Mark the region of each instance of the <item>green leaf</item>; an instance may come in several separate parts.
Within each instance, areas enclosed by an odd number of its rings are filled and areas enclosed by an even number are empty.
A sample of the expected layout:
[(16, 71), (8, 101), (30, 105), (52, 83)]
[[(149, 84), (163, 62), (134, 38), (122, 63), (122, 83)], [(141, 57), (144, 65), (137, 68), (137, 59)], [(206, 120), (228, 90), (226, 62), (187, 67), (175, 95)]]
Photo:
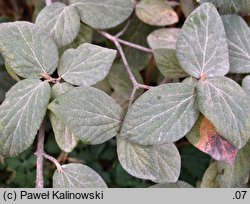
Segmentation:
[[(127, 100), (130, 96), (133, 88), (132, 83), (125, 69), (123, 64), (119, 63), (115, 63), (112, 67), (110, 71), (108, 76), (108, 80), (113, 89), (118, 93), (125, 99)], [(138, 70), (132, 69), (131, 70), (138, 83), (143, 83), (143, 80)], [(143, 93), (143, 90), (139, 90), (136, 95), (136, 99), (137, 98)]]
[(175, 11), (163, 0), (153, 0), (155, 1), (149, 0), (141, 0), (136, 6), (136, 14), (139, 19), (145, 23), (149, 24), (150, 25), (161, 26), (165, 26), (173, 24), (178, 22), (179, 18)]
[(188, 17), (192, 12), (195, 8), (195, 4), (196, 0), (180, 0), (180, 4), (183, 14), (184, 12), (185, 17)]
[(53, 3), (48, 6), (44, 7), (44, 8), (37, 16), (35, 24), (46, 29), (48, 31), (55, 41), (58, 47), (61, 47), (70, 44), (76, 37), (80, 29), (80, 17), (76, 8), (72, 6), (66, 6), (65, 4), (58, 2), (54, 3)]
[(193, 186), (183, 181), (179, 180), (177, 182), (173, 183), (169, 183), (157, 184), (150, 186), (150, 188), (194, 188)]
[(247, 94), (250, 95), (250, 76), (248, 76), (244, 77), (244, 79), (242, 81), (242, 87)]
[(76, 48), (80, 45), (84, 43), (91, 43), (93, 38), (93, 29), (86, 25), (82, 23), (81, 22), (80, 29), (80, 30), (77, 36), (73, 42), (69, 45), (69, 47), (74, 48)]
[(58, 74), (66, 81), (74, 85), (93, 85), (102, 80), (107, 76), (113, 62), (115, 58), (117, 51), (111, 49), (105, 48), (87, 43), (81, 45), (76, 49), (69, 49), (65, 51), (60, 60), (60, 66), (59, 64)]
[(186, 78), (181, 82), (191, 86), (196, 87), (198, 83), (198, 80), (195, 78), (191, 76)]
[(217, 77), (213, 78), (207, 79), (203, 81), (200, 79), (197, 88), (198, 108), (205, 117), (213, 124), (220, 135), (221, 135), (235, 146), (239, 148), (243, 147), (249, 139), (250, 133), (250, 118), (249, 99), (247, 95), (243, 90), (237, 83), (230, 79), (225, 77)]
[(225, 188), (233, 188), (246, 187), (247, 182), (248, 182), (250, 170), (250, 142), (249, 142), (241, 149), (240, 149), (237, 155), (234, 165), (230, 165), (223, 162), (218, 162), (218, 168), (219, 172), (224, 172), (218, 176), (218, 181), (220, 185), (220, 187)]
[(48, 103), (50, 98), (51, 89), (49, 83), (45, 81), (43, 82), (37, 79), (27, 79), (19, 82), (15, 85), (7, 92), (5, 100), (0, 107), (0, 154), (8, 156), (15, 156), (19, 154), (28, 148), (32, 143), (42, 122), (46, 112)]
[(14, 80), (19, 81), (21, 80), (17, 75), (11, 68), (9, 64), (6, 62), (5, 65), (6, 70), (8, 73)]
[(196, 96), (194, 92), (194, 88), (185, 84), (179, 83), (174, 83), (172, 84), (167, 84), (155, 87), (149, 90), (136, 100), (132, 106), (128, 111), (123, 123), (120, 136), (128, 139), (132, 142), (142, 145), (151, 145), (169, 143), (176, 141), (185, 136), (196, 122), (199, 113), (195, 106), (195, 102)]
[(190, 14), (183, 26), (182, 31), (178, 39), (177, 44), (177, 57), (184, 70), (188, 73), (196, 78), (205, 77), (223, 76), (228, 73), (229, 69), (229, 64), (228, 49), (227, 40), (222, 21), (216, 9), (213, 5), (209, 3), (203, 4)]
[[(77, 144), (79, 139), (75, 137), (75, 135), (71, 133), (71, 132), (67, 126), (59, 119), (58, 119), (54, 113), (50, 112), (49, 116), (52, 126), (55, 136), (56, 141), (61, 150), (65, 151), (66, 152), (70, 152), (75, 148)], [(54, 99), (59, 96), (73, 89), (74, 87), (71, 85), (67, 83), (57, 83), (59, 84), (55, 84), (52, 88), (52, 94), (51, 98)]]
[(56, 68), (58, 63), (58, 53), (56, 45), (53, 40), (46, 31), (45, 31), (40, 27), (34, 24), (28, 22), (24, 22), (20, 21), (22, 22), (4, 23), (0, 25), (0, 51), (5, 59), (6, 62), (15, 73), (20, 76), (24, 78), (41, 78), (44, 73), (52, 74)]
[(223, 0), (225, 1), (217, 0), (200, 0), (200, 3), (209, 2), (213, 3), (215, 6), (219, 8), (220, 13), (224, 14), (237, 13), (249, 14), (250, 12), (250, 4), (249, 0)]
[(70, 0), (70, 4), (71, 4), (77, 8), (78, 10), (82, 21), (88, 25), (96, 29), (106, 29), (114, 27), (120, 24), (126, 20), (132, 13), (133, 11), (133, 4), (131, 0), (104, 0), (106, 1), (100, 0)]
[(176, 51), (173, 49), (159, 48), (161, 49), (154, 49), (153, 51), (155, 59), (157, 66), (160, 71), (165, 77), (172, 78), (180, 78), (188, 76), (188, 74), (184, 71), (179, 63), (177, 58), (176, 55)]
[[(127, 30), (121, 37), (122, 39), (132, 43), (147, 47), (147, 37), (154, 29), (154, 28), (141, 22), (138, 18), (134, 17), (133, 19), (132, 17), (131, 23)], [(140, 70), (144, 69), (148, 64), (151, 55), (142, 51), (141, 51), (127, 46), (125, 47), (124, 48), (124, 52), (126, 56), (128, 62), (130, 66), (131, 67), (135, 69)]]
[(123, 115), (121, 107), (109, 96), (103, 92), (97, 89), (90, 87), (83, 87), (79, 88), (75, 88), (72, 90), (55, 99), (52, 103), (49, 104), (49, 108), (70, 130), (73, 134), (81, 140), (86, 143), (94, 144), (98, 144), (103, 143), (111, 138), (116, 135), (120, 128), (122, 117)]
[(62, 166), (63, 171), (61, 172), (55, 171), (54, 175), (53, 176), (53, 188), (107, 188), (107, 186), (101, 177), (93, 170), (87, 166), (80, 164), (67, 164)]
[(8, 90), (15, 84), (15, 82), (10, 76), (4, 69), (0, 68), (0, 103), (5, 99), (5, 95)]
[(165, 48), (172, 49), (176, 49), (176, 43), (181, 31), (181, 29), (177, 28), (162, 28), (154, 31), (147, 36), (147, 41), (149, 45), (152, 49)]
[(228, 40), (229, 49), (230, 71), (230, 72), (237, 73), (249, 73), (250, 71), (250, 38), (249, 40), (250, 33), (250, 29), (246, 23), (240, 16), (234, 15), (228, 15), (222, 17), (226, 33)]
[(179, 152), (178, 151), (174, 144), (166, 144), (154, 146), (142, 146), (132, 143), (127, 140), (117, 137), (117, 151), (119, 160), (123, 168), (130, 174), (138, 178), (150, 180), (157, 183), (175, 182), (178, 178), (180, 173), (180, 164), (181, 164)]
[(217, 162), (213, 162), (213, 164), (212, 162), (206, 171), (202, 179), (201, 184), (201, 188), (219, 188), (220, 186), (218, 180), (218, 176), (219, 174)]

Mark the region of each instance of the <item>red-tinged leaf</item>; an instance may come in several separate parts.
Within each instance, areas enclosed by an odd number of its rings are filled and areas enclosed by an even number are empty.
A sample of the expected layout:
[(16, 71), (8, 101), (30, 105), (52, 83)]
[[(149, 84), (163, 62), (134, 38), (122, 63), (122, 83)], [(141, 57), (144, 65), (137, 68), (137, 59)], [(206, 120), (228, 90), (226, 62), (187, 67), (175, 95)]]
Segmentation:
[[(191, 131), (187, 138), (188, 138), (191, 143), (200, 150), (208, 154), (213, 158), (220, 161), (224, 161), (229, 164), (232, 165), (234, 164), (238, 149), (220, 135), (217, 131), (213, 125), (207, 118), (203, 117), (197, 122), (198, 124), (197, 126), (193, 128), (197, 130), (191, 130)], [(195, 139), (194, 137), (198, 137), (198, 140), (197, 138)]]

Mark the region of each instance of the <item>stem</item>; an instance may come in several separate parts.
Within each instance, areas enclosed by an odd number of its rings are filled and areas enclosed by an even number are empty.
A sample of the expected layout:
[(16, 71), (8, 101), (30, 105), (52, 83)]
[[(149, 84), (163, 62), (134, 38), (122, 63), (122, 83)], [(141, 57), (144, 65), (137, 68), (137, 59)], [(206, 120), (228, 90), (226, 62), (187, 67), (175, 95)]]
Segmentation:
[(129, 102), (128, 107), (132, 107), (131, 106), (134, 100), (135, 94), (137, 89), (141, 88), (144, 89), (149, 89), (153, 87), (142, 84), (138, 83), (132, 72), (130, 67), (127, 61), (126, 57), (119, 41), (119, 38), (108, 33), (103, 31), (98, 31), (100, 34), (114, 43), (118, 51), (119, 52), (123, 63), (126, 71), (128, 74), (133, 86), (133, 89), (130, 97), (129, 98)]
[(49, 155), (44, 152), (43, 153), (43, 157), (44, 157), (49, 160), (55, 164), (58, 171), (61, 172), (63, 171), (61, 166), (57, 160), (53, 157)]
[(45, 121), (43, 121), (39, 130), (38, 139), (37, 149), (35, 154), (37, 158), (36, 163), (36, 188), (43, 188), (44, 183), (43, 176), (43, 159), (44, 147), (45, 129)]
[(117, 38), (118, 42), (122, 44), (130, 47), (133, 48), (143, 51), (148, 53), (152, 53), (152, 50), (148, 48), (144, 47), (143, 46), (132, 43), (118, 38), (118, 40)]

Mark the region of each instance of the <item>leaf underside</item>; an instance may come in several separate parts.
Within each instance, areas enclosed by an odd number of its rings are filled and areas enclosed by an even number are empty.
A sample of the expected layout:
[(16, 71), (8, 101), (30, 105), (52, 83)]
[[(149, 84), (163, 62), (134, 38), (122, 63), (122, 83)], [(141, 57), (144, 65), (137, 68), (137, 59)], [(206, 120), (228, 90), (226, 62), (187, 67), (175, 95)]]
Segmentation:
[(45, 81), (43, 82), (38, 79), (27, 79), (19, 82), (15, 85), (7, 92), (5, 101), (1, 104), (0, 109), (0, 154), (8, 156), (16, 156), (28, 148), (32, 143), (42, 122), (46, 112), (48, 103), (50, 98), (50, 93), (51, 91), (49, 83)]
[(110, 139), (117, 134), (120, 127), (123, 114), (121, 107), (109, 96), (105, 93), (97, 89), (90, 87), (83, 87), (79, 88), (76, 88), (60, 96), (50, 103), (48, 108), (64, 123), (75, 136), (85, 143), (92, 144), (99, 144), (104, 142)]
[(2, 23), (0, 26), (0, 51), (5, 59), (6, 62), (15, 73), (20, 76), (24, 78), (42, 78), (42, 74), (52, 74), (56, 68), (58, 63), (58, 53), (56, 44), (46, 31), (43, 28), (31, 23), (22, 21), (7, 23)]
[(225, 77), (216, 77), (214, 78), (207, 79), (203, 81), (200, 79), (197, 88), (197, 92), (198, 108), (205, 117), (213, 124), (220, 135), (221, 135), (236, 147), (240, 148), (244, 146), (248, 140), (250, 135), (250, 118), (249, 99), (247, 95), (241, 87), (237, 83), (230, 79)]
[(185, 71), (196, 78), (200, 78), (205, 76), (208, 77), (223, 76), (228, 73), (229, 69), (229, 64), (228, 49), (227, 40), (223, 25), (221, 18), (216, 9), (213, 5), (209, 3), (203, 4), (190, 14), (183, 26), (182, 31), (178, 39), (177, 44), (177, 57), (181, 65)]
[(176, 141), (185, 136), (196, 122), (199, 113), (195, 106), (195, 100), (196, 96), (194, 92), (194, 87), (185, 84), (177, 83), (169, 84), (159, 86), (151, 89), (137, 99), (128, 111), (123, 123), (120, 136), (138, 144), (145, 145), (151, 145), (169, 143)]
[(63, 171), (61, 172), (55, 171), (54, 175), (53, 176), (53, 188), (107, 188), (107, 186), (101, 177), (93, 170), (87, 166), (80, 164), (67, 164), (62, 166)]
[(141, 146), (130, 142), (126, 139), (123, 139), (119, 137), (117, 139), (117, 151), (119, 160), (123, 168), (130, 174), (136, 177), (143, 179), (147, 179), (157, 183), (175, 182), (178, 179), (180, 171), (180, 156), (178, 151), (174, 144), (167, 144), (152, 146)]

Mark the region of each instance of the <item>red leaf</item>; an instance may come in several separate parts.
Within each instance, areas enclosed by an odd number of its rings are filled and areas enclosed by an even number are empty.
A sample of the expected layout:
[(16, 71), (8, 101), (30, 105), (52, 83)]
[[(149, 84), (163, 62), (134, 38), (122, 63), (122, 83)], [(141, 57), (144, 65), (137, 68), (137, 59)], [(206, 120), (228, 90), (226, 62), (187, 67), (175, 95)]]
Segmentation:
[(202, 151), (208, 154), (213, 158), (216, 160), (225, 161), (225, 162), (231, 164), (229, 165), (233, 165), (237, 154), (238, 149), (225, 139), (218, 133), (213, 125), (208, 119), (204, 117), (201, 122), (199, 132), (200, 130), (200, 138), (198, 142), (195, 146)]

